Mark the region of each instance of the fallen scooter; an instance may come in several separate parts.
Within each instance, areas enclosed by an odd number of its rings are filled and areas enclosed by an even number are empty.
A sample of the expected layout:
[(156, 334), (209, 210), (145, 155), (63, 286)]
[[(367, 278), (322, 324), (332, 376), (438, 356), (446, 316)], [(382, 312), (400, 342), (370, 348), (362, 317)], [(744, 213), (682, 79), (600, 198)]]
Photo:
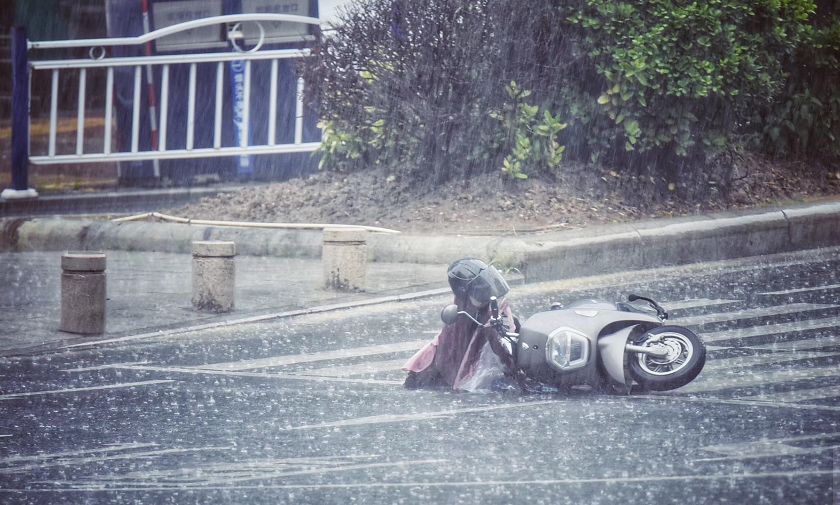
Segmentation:
[[(665, 324), (669, 314), (651, 298), (629, 295), (628, 302), (615, 303), (593, 300), (579, 300), (564, 306), (555, 303), (549, 310), (535, 314), (521, 324), (515, 319), (515, 328), (508, 328), (499, 314), (499, 304), (494, 296), (490, 302), (490, 318), (485, 324), (494, 327), (513, 359), (522, 389), (528, 389), (535, 382), (559, 389), (585, 385), (601, 389), (607, 387), (615, 391), (629, 393), (634, 385), (644, 390), (662, 391), (676, 389), (692, 381), (701, 371), (705, 363), (706, 351), (702, 339), (688, 328)], [(465, 311), (459, 311), (455, 304), (442, 309), (441, 318), (445, 324), (452, 324), (460, 317), (468, 317), (478, 324), (482, 324)], [(637, 301), (648, 302), (644, 305), (631, 303)]]

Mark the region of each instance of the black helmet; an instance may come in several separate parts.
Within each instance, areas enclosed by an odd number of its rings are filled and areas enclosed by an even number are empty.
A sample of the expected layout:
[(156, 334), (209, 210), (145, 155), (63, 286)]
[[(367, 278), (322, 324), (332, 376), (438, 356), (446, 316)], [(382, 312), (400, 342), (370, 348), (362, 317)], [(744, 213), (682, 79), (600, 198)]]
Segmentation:
[(490, 298), (494, 296), (499, 300), (509, 292), (510, 288), (499, 272), (493, 267), (480, 260), (472, 258), (463, 258), (452, 263), (448, 269), (448, 280), (451, 288), (456, 297), (467, 299), (475, 307), (484, 307), (490, 302)]

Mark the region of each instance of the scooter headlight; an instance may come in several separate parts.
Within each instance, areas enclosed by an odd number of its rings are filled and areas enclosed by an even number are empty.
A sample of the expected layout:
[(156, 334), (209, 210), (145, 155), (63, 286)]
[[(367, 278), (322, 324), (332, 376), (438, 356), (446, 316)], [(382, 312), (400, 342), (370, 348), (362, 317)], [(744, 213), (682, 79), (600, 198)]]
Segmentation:
[(583, 334), (570, 328), (558, 328), (549, 335), (547, 340), (546, 351), (547, 361), (554, 367), (559, 370), (564, 371), (580, 368), (586, 365), (589, 358), (589, 339)]

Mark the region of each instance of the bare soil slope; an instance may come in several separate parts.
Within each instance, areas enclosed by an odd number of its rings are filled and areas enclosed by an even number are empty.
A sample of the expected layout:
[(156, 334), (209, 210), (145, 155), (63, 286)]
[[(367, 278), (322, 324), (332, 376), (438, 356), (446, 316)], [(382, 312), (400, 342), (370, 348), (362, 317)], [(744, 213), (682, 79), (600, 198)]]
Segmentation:
[(418, 188), (380, 170), (346, 174), (320, 173), (309, 178), (250, 186), (237, 192), (207, 198), (198, 203), (169, 211), (177, 215), (198, 219), (281, 222), (336, 223), (380, 226), (408, 232), (467, 233), (493, 233), (581, 227), (591, 224), (620, 222), (653, 217), (686, 215), (796, 201), (807, 201), (840, 194), (840, 167), (811, 167), (801, 163), (774, 163), (750, 158), (733, 172), (733, 183), (725, 192), (714, 187), (690, 188), (681, 183), (642, 177), (627, 177), (610, 170), (587, 167), (568, 167), (561, 178), (555, 180), (533, 179), (515, 182), (488, 175), (465, 182), (456, 182), (431, 190)]

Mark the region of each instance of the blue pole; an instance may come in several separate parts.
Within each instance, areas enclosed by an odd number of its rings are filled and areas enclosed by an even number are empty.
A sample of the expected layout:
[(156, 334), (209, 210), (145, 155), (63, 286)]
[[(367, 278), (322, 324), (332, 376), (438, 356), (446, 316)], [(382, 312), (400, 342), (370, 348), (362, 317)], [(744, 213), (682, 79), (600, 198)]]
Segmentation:
[(28, 52), (26, 28), (22, 26), (16, 26), (11, 28), (12, 77), (12, 122), (11, 141), (12, 145), (11, 160), (12, 189), (23, 191), (28, 189), (29, 139), (29, 120), (30, 98)]

